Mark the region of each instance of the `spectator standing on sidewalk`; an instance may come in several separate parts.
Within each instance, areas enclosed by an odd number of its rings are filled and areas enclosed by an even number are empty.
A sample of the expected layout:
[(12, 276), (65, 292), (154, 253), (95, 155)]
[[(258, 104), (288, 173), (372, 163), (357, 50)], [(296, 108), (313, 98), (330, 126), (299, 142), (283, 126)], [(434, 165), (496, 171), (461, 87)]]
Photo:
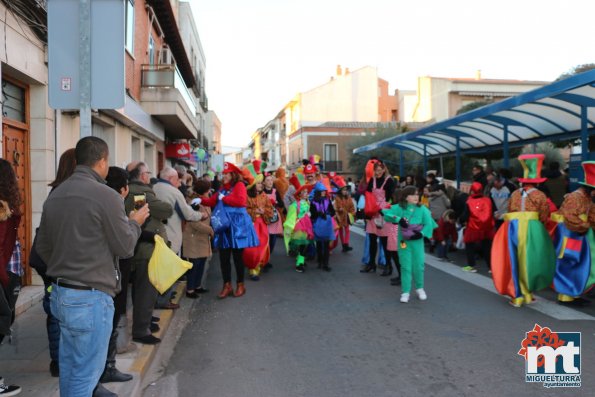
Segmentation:
[[(15, 317), (14, 311), (16, 302), (20, 289), (20, 279), (22, 272), (20, 255), (21, 249), (17, 236), (18, 229), (21, 217), (21, 199), (15, 173), (10, 163), (4, 159), (0, 159), (0, 205), (0, 295), (0, 312), (8, 314), (0, 316), (0, 343), (6, 335), (10, 335), (10, 329)], [(21, 392), (21, 386), (4, 384), (2, 377), (0, 375), (0, 396), (14, 396)]]
[[(201, 221), (203, 214), (193, 209), (186, 201), (185, 197), (179, 189), (181, 183), (178, 172), (174, 169), (170, 167), (165, 167), (160, 173), (158, 182), (153, 186), (153, 190), (157, 198), (162, 201), (171, 205), (175, 212), (168, 218), (165, 226), (168, 238), (171, 244), (170, 248), (177, 254), (180, 254), (183, 239), (182, 230), (182, 221)], [(180, 305), (170, 302), (172, 287), (157, 298), (157, 307), (165, 309), (177, 309)]]
[[(142, 162), (132, 162), (127, 167), (129, 174), (129, 194), (125, 202), (126, 212), (134, 210), (134, 196), (144, 196), (145, 200), (149, 207), (151, 216), (142, 227), (141, 237), (137, 243), (134, 256), (130, 259), (133, 270), (131, 277), (133, 286), (132, 293), (133, 308), (132, 331), (133, 341), (148, 344), (160, 343), (160, 339), (152, 335), (151, 328), (151, 317), (159, 293), (149, 280), (148, 273), (148, 264), (154, 249), (154, 235), (160, 235), (164, 241), (168, 241), (168, 236), (164, 222), (173, 215), (173, 207), (168, 203), (158, 199), (150, 184), (151, 172), (146, 164)], [(126, 302), (120, 302), (122, 306)]]
[(45, 202), (36, 247), (37, 251), (48, 267), (47, 274), (56, 281), (52, 284), (51, 311), (59, 320), (61, 333), (59, 361), (60, 369), (60, 391), (62, 397), (91, 395), (105, 367), (109, 338), (112, 330), (114, 309), (113, 298), (120, 289), (120, 274), (116, 258), (132, 256), (140, 231), (140, 227), (149, 215), (148, 205), (125, 217), (123, 198), (104, 184), (108, 169), (109, 150), (106, 142), (96, 137), (85, 137), (78, 141), (75, 150), (77, 166), (73, 175), (61, 184)]

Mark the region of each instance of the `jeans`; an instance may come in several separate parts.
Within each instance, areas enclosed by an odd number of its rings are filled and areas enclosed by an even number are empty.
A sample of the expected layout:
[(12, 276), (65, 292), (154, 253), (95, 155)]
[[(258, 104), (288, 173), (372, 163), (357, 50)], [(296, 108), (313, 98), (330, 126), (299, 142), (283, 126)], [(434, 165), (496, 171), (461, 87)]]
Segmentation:
[(60, 370), (60, 396), (65, 397), (90, 397), (105, 367), (109, 340), (113, 325), (114, 306), (112, 297), (105, 293), (97, 290), (79, 290), (62, 287), (53, 284), (50, 299), (51, 311), (59, 321), (61, 334), (60, 339), (59, 364)]
[(201, 287), (201, 283), (203, 275), (205, 264), (207, 257), (201, 258), (192, 258), (188, 260), (194, 265), (187, 273), (187, 285), (186, 290), (191, 291)]
[(437, 246), (437, 252), (438, 258), (447, 258), (447, 254), (449, 251), (451, 244), (451, 239), (447, 238), (444, 245), (439, 241), (436, 242)]

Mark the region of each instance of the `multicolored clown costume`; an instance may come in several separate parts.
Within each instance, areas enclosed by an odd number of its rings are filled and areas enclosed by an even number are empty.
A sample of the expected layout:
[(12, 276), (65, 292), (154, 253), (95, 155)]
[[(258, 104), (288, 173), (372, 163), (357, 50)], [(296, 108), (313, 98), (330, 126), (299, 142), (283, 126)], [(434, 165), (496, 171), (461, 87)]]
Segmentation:
[(254, 228), (259, 240), (259, 245), (254, 247), (245, 248), (243, 252), (243, 260), (245, 265), (249, 270), (249, 275), (251, 280), (255, 281), (259, 280), (260, 272), (263, 267), (268, 263), (270, 255), (269, 246), (269, 234), (267, 224), (273, 215), (273, 208), (270, 200), (263, 190), (262, 182), (264, 177), (261, 171), (266, 165), (259, 160), (255, 160), (242, 170), (243, 177), (248, 183), (247, 190), (248, 196), (246, 209), (253, 222)]
[(305, 268), (305, 253), (307, 248), (312, 242), (314, 238), (311, 219), (310, 221), (310, 205), (308, 198), (310, 191), (314, 186), (305, 183), (303, 175), (298, 173), (293, 175), (290, 179), (290, 183), (295, 187), (296, 191), (294, 195), (295, 201), (291, 203), (287, 209), (287, 216), (284, 225), (284, 238), (287, 251), (290, 252), (290, 246), (298, 251), (296, 262), (296, 272), (304, 272)]
[(536, 185), (547, 180), (540, 177), (544, 158), (544, 154), (526, 154), (519, 157), (524, 173), (524, 177), (518, 179), (524, 186), (515, 191), (510, 198), (508, 212), (504, 217), (504, 221), (494, 237), (491, 254), (492, 278), (497, 291), (512, 298), (510, 304), (519, 308), (523, 303), (529, 304), (535, 301), (531, 292), (549, 287), (552, 283), (555, 266), (555, 256), (553, 244), (544, 226), (550, 216), (550, 211), (545, 194), (536, 189)]
[(553, 233), (553, 239), (556, 252), (556, 268), (554, 278), (554, 289), (559, 293), (558, 298), (559, 303), (581, 306), (589, 302), (579, 296), (595, 285), (595, 235), (594, 231), (595, 223), (595, 206), (592, 200), (592, 192), (595, 187), (595, 161), (581, 163), (584, 170), (585, 180), (577, 190), (565, 196), (564, 200), (558, 212), (552, 215), (552, 219), (558, 223)]

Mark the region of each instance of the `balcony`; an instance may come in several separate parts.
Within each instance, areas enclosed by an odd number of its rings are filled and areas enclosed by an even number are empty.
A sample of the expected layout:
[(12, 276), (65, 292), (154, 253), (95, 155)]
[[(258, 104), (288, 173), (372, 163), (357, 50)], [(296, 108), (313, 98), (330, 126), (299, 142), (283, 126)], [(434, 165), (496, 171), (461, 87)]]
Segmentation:
[(322, 164), (324, 172), (329, 172), (333, 171), (336, 172), (341, 172), (343, 171), (342, 166), (342, 161), (321, 161)]
[(197, 111), (196, 102), (190, 91), (186, 86), (175, 64), (161, 64), (159, 65), (142, 65), (141, 90), (140, 102), (144, 110), (162, 123), (168, 136), (174, 138), (196, 139), (199, 135), (199, 127), (196, 115)]

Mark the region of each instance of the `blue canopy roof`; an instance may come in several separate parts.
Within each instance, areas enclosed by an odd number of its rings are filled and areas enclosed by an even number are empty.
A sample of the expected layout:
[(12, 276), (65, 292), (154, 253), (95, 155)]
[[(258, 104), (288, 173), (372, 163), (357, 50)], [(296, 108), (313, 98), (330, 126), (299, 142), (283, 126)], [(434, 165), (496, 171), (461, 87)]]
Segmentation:
[(354, 149), (355, 155), (382, 147), (393, 147), (397, 149), (413, 151), (423, 156), (438, 156), (457, 152), (457, 144), (461, 153), (469, 153), (493, 150), (504, 147), (506, 152), (509, 146), (517, 146), (536, 142), (584, 137), (595, 132), (595, 70), (591, 70), (548, 85), (451, 118), (408, 133), (400, 134), (390, 138)]

